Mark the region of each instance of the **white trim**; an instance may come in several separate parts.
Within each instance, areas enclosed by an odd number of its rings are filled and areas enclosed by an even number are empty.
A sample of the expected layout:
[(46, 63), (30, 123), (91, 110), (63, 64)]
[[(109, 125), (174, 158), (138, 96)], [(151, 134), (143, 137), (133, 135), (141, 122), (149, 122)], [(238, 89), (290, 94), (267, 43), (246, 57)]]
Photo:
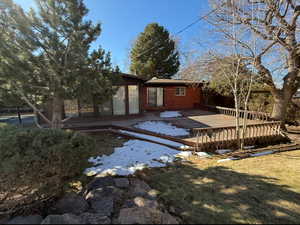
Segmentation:
[(175, 96), (181, 97), (186, 96), (186, 87), (176, 87), (175, 92)]

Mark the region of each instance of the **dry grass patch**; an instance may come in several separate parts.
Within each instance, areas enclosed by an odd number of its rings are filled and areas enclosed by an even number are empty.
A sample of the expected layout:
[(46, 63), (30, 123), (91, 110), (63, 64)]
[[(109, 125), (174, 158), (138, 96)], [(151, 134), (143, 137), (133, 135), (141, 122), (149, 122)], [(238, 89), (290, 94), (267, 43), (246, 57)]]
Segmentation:
[(152, 186), (160, 192), (160, 197), (166, 204), (175, 208), (175, 214), (181, 217), (186, 223), (190, 224), (201, 223), (253, 223), (257, 224), (268, 223), (299, 223), (300, 219), (300, 151), (284, 153), (255, 158), (251, 158), (243, 160), (219, 163), (215, 160), (198, 160), (195, 158), (186, 163), (165, 169), (154, 169), (146, 171), (143, 176)]

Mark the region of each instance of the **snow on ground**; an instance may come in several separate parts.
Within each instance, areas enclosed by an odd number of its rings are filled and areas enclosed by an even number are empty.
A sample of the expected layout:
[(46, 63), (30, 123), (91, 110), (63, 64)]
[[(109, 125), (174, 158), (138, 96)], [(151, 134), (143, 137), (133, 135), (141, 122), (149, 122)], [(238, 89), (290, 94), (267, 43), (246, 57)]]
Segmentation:
[(186, 129), (177, 127), (172, 125), (172, 124), (160, 121), (145, 121), (147, 122), (143, 122), (136, 125), (134, 127), (145, 130), (160, 134), (162, 134), (176, 137), (177, 136), (185, 136), (189, 135), (189, 131)]
[(201, 158), (207, 158), (211, 157), (208, 153), (204, 152), (197, 152), (196, 155), (197, 155)]
[(273, 151), (265, 151), (267, 152), (262, 152), (258, 153), (250, 154), (251, 157), (257, 157), (267, 155), (272, 154), (275, 152)]
[(232, 150), (228, 149), (219, 149), (221, 150), (216, 150), (216, 153), (220, 154), (220, 155), (232, 152)]
[(229, 158), (216, 161), (218, 162), (216, 163), (228, 162), (226, 161), (238, 160), (236, 158), (232, 157)]
[(93, 163), (94, 167), (85, 170), (85, 175), (92, 176), (97, 174), (106, 175), (113, 175), (126, 176), (134, 173), (139, 170), (142, 170), (146, 168), (165, 167), (168, 163), (172, 163), (179, 157), (186, 157), (192, 154), (191, 153), (185, 152), (180, 152), (164, 146), (143, 141), (137, 140), (130, 140), (125, 143), (123, 147), (115, 148), (115, 151), (112, 155), (93, 158), (90, 159), (89, 162)]
[(159, 143), (164, 144), (171, 146), (173, 146), (177, 148), (181, 148), (183, 145), (182, 143), (176, 142), (161, 138), (152, 136), (150, 135), (143, 134), (129, 131), (122, 130), (118, 130), (121, 132), (125, 134), (126, 134), (136, 137), (142, 138), (148, 140), (155, 141)]
[(181, 113), (178, 111), (165, 111), (167, 112), (162, 112), (160, 115), (161, 118), (171, 118), (182, 117)]

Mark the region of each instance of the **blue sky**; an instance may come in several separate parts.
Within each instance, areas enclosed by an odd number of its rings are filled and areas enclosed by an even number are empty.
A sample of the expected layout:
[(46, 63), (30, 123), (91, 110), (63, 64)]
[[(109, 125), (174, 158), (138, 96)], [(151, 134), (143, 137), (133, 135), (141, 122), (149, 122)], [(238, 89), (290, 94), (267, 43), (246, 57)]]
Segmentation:
[[(141, 31), (142, 32), (148, 23), (157, 22), (167, 28), (171, 34), (174, 34), (210, 10), (208, 6), (207, 0), (84, 0), (85, 3), (90, 11), (88, 17), (88, 18), (95, 22), (101, 22), (103, 31), (101, 36), (95, 44), (94, 47), (100, 45), (105, 49), (111, 51), (112, 55), (113, 63), (119, 65), (125, 73), (129, 63), (128, 56), (132, 43)], [(179, 36), (180, 44), (180, 49), (185, 50), (191, 47), (193, 41), (199, 38), (203, 39), (207, 35), (205, 31), (208, 25), (203, 21), (190, 28)], [(13, 0), (26, 9), (34, 5), (34, 0)]]

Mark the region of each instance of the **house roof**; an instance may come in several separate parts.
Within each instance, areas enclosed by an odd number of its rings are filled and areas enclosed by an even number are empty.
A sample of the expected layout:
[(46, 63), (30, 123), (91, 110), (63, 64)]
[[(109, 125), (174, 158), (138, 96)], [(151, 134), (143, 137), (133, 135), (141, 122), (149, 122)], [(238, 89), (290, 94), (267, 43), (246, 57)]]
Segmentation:
[(123, 73), (120, 73), (120, 75), (124, 78), (128, 78), (135, 79), (145, 82), (146, 80), (139, 77), (135, 75)]
[(154, 78), (146, 82), (146, 84), (151, 85), (196, 85), (203, 84), (206, 82), (202, 81), (185, 80), (177, 79), (158, 79)]

